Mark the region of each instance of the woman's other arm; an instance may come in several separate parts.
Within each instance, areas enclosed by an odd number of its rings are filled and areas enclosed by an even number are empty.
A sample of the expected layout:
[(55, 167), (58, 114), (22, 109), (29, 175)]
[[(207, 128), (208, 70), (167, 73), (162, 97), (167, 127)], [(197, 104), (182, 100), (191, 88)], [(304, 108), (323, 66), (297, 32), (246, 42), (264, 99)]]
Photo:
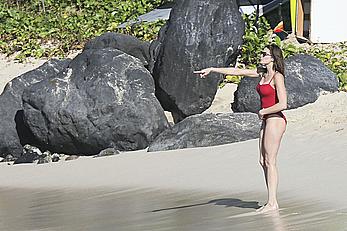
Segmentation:
[(267, 115), (265, 114), (270, 114), (274, 113), (287, 109), (287, 95), (285, 86), (284, 81), (284, 76), (280, 73), (276, 73), (274, 77), (277, 95), (278, 99), (278, 103), (277, 103), (274, 105), (265, 109), (261, 109), (259, 112), (259, 115), (262, 116)]

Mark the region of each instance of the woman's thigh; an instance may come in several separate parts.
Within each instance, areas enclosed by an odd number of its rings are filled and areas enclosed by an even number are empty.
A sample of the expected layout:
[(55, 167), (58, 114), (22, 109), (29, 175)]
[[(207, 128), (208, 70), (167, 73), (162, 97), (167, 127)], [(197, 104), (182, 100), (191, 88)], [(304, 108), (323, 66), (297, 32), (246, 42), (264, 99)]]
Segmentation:
[(264, 138), (265, 122), (263, 119), (261, 127), (259, 134), (259, 152), (260, 154), (259, 161), (261, 164), (265, 164), (264, 161), (264, 141), (263, 143)]
[(275, 159), (277, 155), (278, 149), (279, 149), (281, 140), (286, 128), (286, 124), (283, 118), (279, 116), (273, 116), (266, 119), (266, 124), (264, 132), (263, 142), (263, 146), (265, 153), (266, 157), (271, 159), (271, 158)]

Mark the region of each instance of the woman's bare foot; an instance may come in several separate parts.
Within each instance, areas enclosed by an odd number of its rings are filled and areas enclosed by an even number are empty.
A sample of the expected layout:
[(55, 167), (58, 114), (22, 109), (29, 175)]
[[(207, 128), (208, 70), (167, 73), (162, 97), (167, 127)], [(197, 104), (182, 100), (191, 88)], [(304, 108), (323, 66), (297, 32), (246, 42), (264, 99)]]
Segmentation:
[(275, 204), (266, 204), (260, 208), (256, 210), (257, 212), (264, 213), (277, 210), (279, 209), (279, 207), (277, 203)]
[(263, 209), (266, 205), (266, 204), (262, 206), (257, 209), (256, 208), (256, 212), (260, 212), (262, 209), (263, 211)]

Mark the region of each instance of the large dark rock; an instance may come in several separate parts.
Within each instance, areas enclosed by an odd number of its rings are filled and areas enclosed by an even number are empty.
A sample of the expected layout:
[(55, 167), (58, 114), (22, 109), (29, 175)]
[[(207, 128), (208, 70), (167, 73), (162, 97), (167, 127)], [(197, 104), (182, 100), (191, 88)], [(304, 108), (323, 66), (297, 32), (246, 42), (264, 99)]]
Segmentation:
[[(288, 103), (288, 109), (293, 109), (311, 103), (315, 102), (323, 91), (328, 92), (336, 92), (338, 89), (338, 80), (335, 74), (331, 71), (318, 59), (312, 56), (303, 54), (288, 57), (285, 61), (285, 82), (287, 93)], [(241, 81), (234, 95), (234, 102), (232, 108), (234, 112), (252, 112), (257, 113), (260, 108), (260, 103), (259, 96), (255, 89), (260, 79), (258, 78), (254, 78), (245, 77)]]
[(238, 85), (237, 89), (234, 93), (234, 101), (232, 104), (232, 110), (235, 112), (249, 112), (258, 113), (258, 112), (261, 108), (260, 99), (259, 95), (256, 91), (256, 86), (259, 82), (261, 78), (256, 78), (250, 77), (244, 76), (246, 77), (243, 77)]
[(143, 149), (161, 132), (169, 126), (163, 110), (154, 94), (154, 80), (139, 60), (118, 50), (107, 48), (105, 49), (89, 49), (84, 51), (71, 62), (68, 68), (55, 78), (43, 81), (34, 85), (23, 93), (24, 117), (27, 125), (38, 141), (39, 139), (41, 149), (78, 155), (94, 155), (107, 148), (114, 148), (121, 151)]
[(258, 138), (261, 125), (261, 122), (258, 118), (258, 116), (252, 113), (229, 113), (217, 114), (207, 113), (198, 115), (191, 116), (176, 124), (171, 128), (166, 130), (157, 137), (150, 145), (148, 150), (149, 152), (198, 147), (204, 147), (224, 144), (243, 141)]
[(95, 49), (112, 48), (120, 50), (124, 52), (141, 60), (141, 61), (146, 68), (148, 67), (150, 58), (149, 53), (149, 49), (150, 43), (142, 41), (133, 36), (118, 33), (108, 32), (102, 35), (95, 38), (86, 43), (84, 50), (91, 49)]
[(148, 69), (149, 70), (152, 75), (153, 73), (155, 64), (157, 61), (159, 57), (160, 51), (164, 41), (165, 36), (168, 26), (168, 22), (163, 26), (162, 26), (158, 34), (158, 37), (150, 43), (149, 52), (150, 57)]
[(10, 154), (16, 158), (22, 154), (22, 146), (26, 144), (34, 142), (32, 135), (23, 122), (22, 92), (31, 85), (46, 79), (50, 79), (54, 77), (62, 70), (67, 67), (70, 60), (50, 60), (38, 68), (21, 75), (22, 76), (17, 77), (8, 83), (0, 97), (0, 156), (4, 157)]
[(176, 122), (177, 122), (188, 116), (201, 113), (210, 106), (214, 98), (221, 76), (216, 74), (211, 74), (207, 79), (201, 79), (192, 71), (213, 66), (225, 66), (232, 62), (236, 55), (239, 47), (242, 43), (242, 38), (244, 31), (244, 23), (240, 14), (236, 1), (224, 0), (210, 1), (212, 0), (181, 0), (176, 2), (173, 8), (166, 28), (164, 28), (161, 34), (165, 38), (159, 37), (159, 44), (154, 45), (155, 50), (160, 45), (160, 51), (156, 52), (151, 49), (151, 53), (158, 54), (154, 68), (153, 74), (156, 82), (156, 95), (163, 106), (165, 110), (171, 111)]
[(305, 55), (304, 54), (293, 56), (288, 58), (285, 63), (286, 65), (286, 76), (289, 78), (286, 78), (286, 88), (288, 88), (288, 101), (289, 109), (298, 107), (302, 106), (306, 104), (315, 102), (323, 91), (330, 92), (334, 92), (338, 91), (339, 82), (337, 76), (329, 69), (318, 59), (314, 57), (309, 55)]

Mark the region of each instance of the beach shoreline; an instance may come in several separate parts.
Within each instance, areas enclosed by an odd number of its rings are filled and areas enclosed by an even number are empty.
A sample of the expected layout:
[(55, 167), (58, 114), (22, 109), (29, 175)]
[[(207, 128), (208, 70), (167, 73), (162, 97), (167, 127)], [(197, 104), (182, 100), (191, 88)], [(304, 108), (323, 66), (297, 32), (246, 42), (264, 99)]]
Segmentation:
[[(0, 213), (6, 218), (0, 225), (6, 224), (6, 230), (26, 230), (31, 226), (33, 231), (49, 227), (49, 230), (73, 230), (86, 226), (94, 228), (85, 230), (114, 230), (115, 225), (122, 230), (137, 230), (138, 224), (151, 230), (194, 230), (203, 220), (210, 227), (238, 230), (305, 230), (309, 231), (340, 230), (346, 227), (347, 215), (347, 187), (343, 184), (347, 171), (346, 167), (347, 159), (345, 152), (347, 145), (343, 140), (347, 137), (347, 128), (338, 131), (334, 130), (321, 129), (304, 136), (297, 136), (289, 131), (284, 137), (278, 159), (278, 163), (280, 178), (278, 196), (280, 208), (279, 212), (261, 215), (255, 213), (255, 209), (264, 204), (266, 200), (266, 189), (261, 168), (258, 164), (257, 139), (243, 142), (212, 147), (196, 148), (149, 153), (144, 150), (122, 153), (118, 155), (97, 158), (85, 157), (70, 161), (38, 165), (32, 164), (8, 165), (4, 163), (0, 164), (0, 195), (2, 202)], [(13, 220), (19, 215), (41, 218), (37, 221), (32, 219)], [(333, 149), (324, 142), (333, 138)], [(170, 220), (179, 215), (174, 223)], [(159, 225), (155, 220), (162, 220)], [(61, 214), (56, 211), (66, 211)]]
[[(61, 204), (56, 205), (48, 199), (47, 205), (49, 209), (69, 207), (68, 201), (73, 199), (79, 201), (96, 197), (93, 203), (97, 204), (107, 200), (120, 204), (122, 199), (117, 196), (108, 198), (108, 195), (129, 193), (127, 201), (141, 204), (147, 209), (152, 206), (140, 201), (152, 194), (157, 196), (149, 197), (157, 204), (153, 210), (167, 208), (169, 212), (179, 209), (184, 215), (185, 209), (181, 206), (190, 205), (192, 221), (199, 215), (200, 207), (194, 204), (205, 203), (209, 206), (205, 213), (220, 211), (219, 219), (237, 219), (236, 224), (245, 227), (250, 224), (243, 224), (242, 214), (252, 212), (255, 208), (240, 208), (232, 204), (239, 200), (244, 203), (251, 201), (261, 204), (266, 201), (266, 189), (262, 170), (258, 162), (258, 139), (246, 141), (218, 146), (155, 152), (149, 153), (145, 150), (122, 152), (118, 155), (95, 158), (83, 156), (75, 160), (43, 164), (26, 164), (12, 165), (8, 163), (0, 163), (0, 194), (7, 200), (11, 200), (11, 195), (23, 195), (23, 201), (29, 204), (24, 209), (27, 213), (31, 213), (30, 201), (40, 201), (37, 195), (45, 195), (49, 198), (63, 194)], [(282, 219), (294, 227), (301, 227), (299, 223), (307, 222), (307, 230), (323, 230), (335, 222), (342, 226), (347, 214), (347, 186), (343, 183), (347, 174), (347, 141), (347, 92), (338, 92), (321, 95), (316, 102), (296, 109), (283, 111), (289, 123), (278, 154), (278, 165), (280, 177), (278, 193)], [(42, 64), (45, 60), (39, 60), (31, 64), (15, 64), (0, 58), (0, 85), (3, 89), (6, 83), (15, 77)], [(218, 113), (231, 112), (230, 105), (236, 85), (227, 85), (227, 87), (218, 90), (214, 103), (207, 112)], [(319, 228), (314, 228), (314, 221), (320, 219), (326, 222)], [(25, 230), (6, 223), (7, 230)], [(81, 199), (76, 192), (91, 192)], [(2, 210), (4, 216), (13, 217), (12, 213)], [(222, 206), (212, 202), (213, 198), (218, 199)], [(13, 203), (12, 206), (20, 208), (20, 204)], [(107, 220), (112, 228), (112, 218)], [(100, 208), (90, 207), (95, 210), (102, 212)], [(224, 210), (231, 204), (232, 210)], [(77, 212), (70, 216), (80, 217)], [(75, 227), (72, 219), (70, 227)], [(35, 223), (34, 228), (42, 227)], [(133, 195), (134, 190), (141, 193)], [(53, 227), (51, 223), (47, 223), (48, 227)], [(100, 223), (100, 227), (109, 230)], [(149, 226), (156, 230), (151, 222)], [(176, 230), (180, 223), (171, 230)], [(165, 199), (159, 200), (161, 194)], [(291, 220), (284, 217), (295, 217)], [(106, 210), (111, 209), (104, 204)], [(202, 196), (190, 197), (195, 194)], [(313, 217), (311, 221), (307, 214)], [(229, 198), (226, 202), (221, 199)], [(148, 218), (144, 215), (140, 219)], [(0, 222), (0, 227), (5, 224)], [(69, 193), (75, 196), (69, 197)], [(120, 216), (127, 220), (126, 216)]]

